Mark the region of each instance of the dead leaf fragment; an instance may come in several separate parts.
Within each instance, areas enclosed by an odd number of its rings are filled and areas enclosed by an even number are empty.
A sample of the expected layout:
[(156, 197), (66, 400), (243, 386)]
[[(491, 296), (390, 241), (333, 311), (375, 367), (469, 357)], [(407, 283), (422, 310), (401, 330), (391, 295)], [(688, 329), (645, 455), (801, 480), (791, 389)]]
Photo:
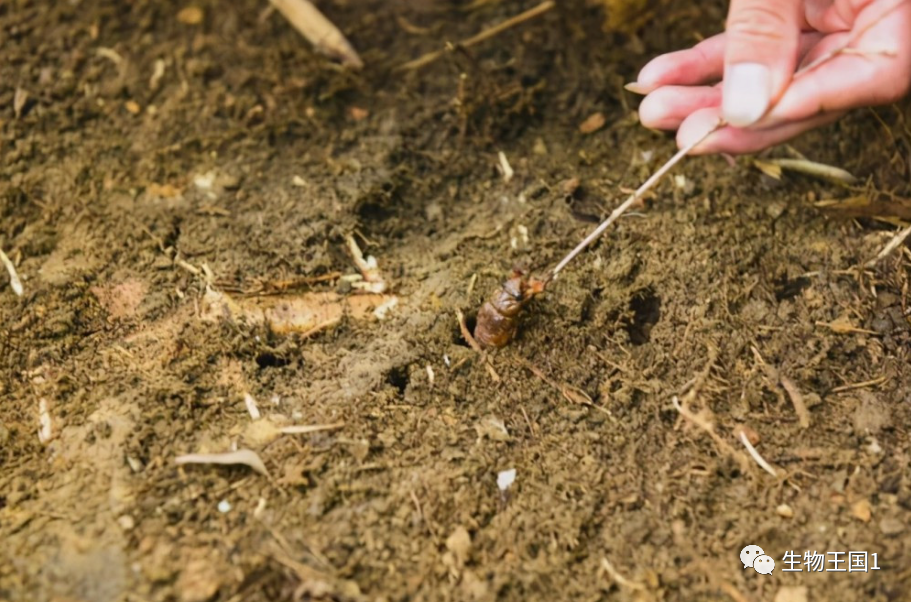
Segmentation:
[(265, 325), (276, 334), (301, 334), (308, 336), (337, 324), (346, 317), (358, 320), (377, 319), (376, 310), (386, 305), (387, 311), (394, 305), (395, 296), (380, 294), (357, 294), (345, 297), (334, 292), (312, 292), (296, 295), (234, 299), (225, 293), (209, 289), (203, 297), (200, 316), (203, 321), (212, 322), (225, 319)]
[(870, 502), (865, 499), (861, 499), (853, 504), (851, 510), (853, 516), (862, 522), (866, 523), (870, 521), (872, 517), (872, 508)]
[(600, 129), (605, 125), (606, 121), (604, 114), (600, 112), (596, 112), (590, 116), (579, 125), (579, 131), (583, 134), (590, 134)]
[(369, 110), (359, 107), (355, 106), (351, 106), (348, 111), (351, 118), (356, 121), (361, 121), (365, 119), (369, 116)]
[(177, 580), (176, 585), (179, 592), (181, 602), (203, 602), (213, 598), (222, 584), (222, 577), (223, 573), (204, 550), (198, 549), (187, 554), (191, 558), (185, 558), (185, 563)]
[(13, 103), (14, 114), (17, 119), (21, 117), (22, 111), (29, 97), (29, 93), (21, 87), (17, 87), (14, 94)]
[(89, 289), (108, 314), (108, 320), (113, 321), (135, 317), (137, 310), (146, 296), (148, 287), (146, 283), (137, 279), (128, 279), (124, 282), (114, 285), (106, 285), (94, 286)]
[(203, 21), (204, 14), (201, 8), (194, 6), (188, 6), (179, 11), (177, 15), (177, 20), (181, 23), (189, 25), (198, 25)]
[(179, 465), (190, 464), (213, 464), (224, 465), (241, 464), (249, 467), (256, 472), (268, 477), (269, 473), (260, 457), (255, 451), (248, 449), (243, 449), (231, 452), (207, 454), (188, 454), (176, 457), (174, 462)]
[(782, 167), (776, 164), (757, 159), (752, 162), (754, 167), (755, 167), (764, 174), (776, 180), (780, 180), (782, 176)]
[(146, 188), (146, 193), (151, 197), (155, 197), (163, 199), (172, 199), (182, 195), (182, 189), (169, 183), (163, 184), (151, 183)]
[(463, 566), (469, 556), (471, 549), (471, 538), (469, 533), (463, 526), (459, 526), (455, 530), (447, 539), (445, 543), (448, 550), (453, 553), (459, 566)]
[(842, 316), (829, 323), (820, 323), (820, 325), (826, 326), (831, 329), (834, 333), (839, 334), (861, 333), (872, 334), (876, 334), (875, 332), (859, 328), (853, 324), (848, 316)]

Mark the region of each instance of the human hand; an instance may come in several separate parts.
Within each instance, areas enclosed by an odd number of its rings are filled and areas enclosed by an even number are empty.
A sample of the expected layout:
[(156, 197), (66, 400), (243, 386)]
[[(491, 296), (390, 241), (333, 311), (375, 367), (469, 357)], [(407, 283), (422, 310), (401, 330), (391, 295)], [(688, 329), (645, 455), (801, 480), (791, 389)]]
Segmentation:
[(911, 0), (732, 0), (725, 33), (707, 39), (690, 49), (658, 56), (645, 66), (628, 90), (646, 95), (639, 108), (640, 122), (654, 129), (677, 130), (677, 145), (682, 147), (696, 141), (723, 118), (728, 124), (696, 147), (692, 154), (723, 152), (748, 154), (785, 141), (807, 130), (835, 121), (849, 109), (891, 103), (903, 97), (911, 87)]

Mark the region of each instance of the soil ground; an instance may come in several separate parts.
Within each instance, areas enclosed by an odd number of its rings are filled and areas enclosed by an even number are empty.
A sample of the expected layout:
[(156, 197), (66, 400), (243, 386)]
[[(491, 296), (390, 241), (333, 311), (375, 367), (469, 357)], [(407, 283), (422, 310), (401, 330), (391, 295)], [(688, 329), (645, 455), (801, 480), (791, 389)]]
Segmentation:
[[(417, 72), (394, 67), (533, 6), (531, 2), (322, 2), (360, 51), (368, 69), (354, 74), (320, 57), (265, 1), (202, 1), (199, 24), (175, 1), (14, 1), (0, 4), (0, 245), (17, 263), (26, 294), (0, 293), (0, 598), (20, 601), (568, 600), (911, 601), (911, 386), (908, 253), (902, 250), (870, 270), (857, 268), (881, 249), (895, 229), (876, 216), (909, 214), (910, 105), (861, 111), (770, 154), (806, 157), (850, 170), (866, 183), (850, 189), (801, 176), (768, 177), (744, 159), (689, 158), (631, 215), (622, 219), (530, 307), (516, 341), (489, 356), (499, 383), (459, 336), (455, 310), (471, 316), (517, 265), (541, 274), (675, 150), (672, 139), (636, 124), (634, 98), (621, 89), (651, 55), (684, 46), (720, 30), (722, 3), (662, 2), (621, 31), (604, 29), (603, 7), (573, 1), (466, 51), (456, 50)], [(207, 286), (241, 304), (327, 299), (333, 310), (357, 295), (332, 273), (356, 274), (344, 240), (350, 233), (378, 263), (399, 303), (381, 320), (348, 316), (317, 332), (290, 334), (232, 316), (206, 320)], [(784, 573), (787, 552), (875, 552), (880, 571)], [(228, 451), (235, 446), (256, 450), (270, 476), (239, 466), (175, 465), (180, 454)], [(243, 395), (255, 399), (267, 425), (344, 423), (339, 429), (274, 437), (253, 428)], [(738, 553), (747, 544), (760, 545), (778, 564), (770, 576), (743, 569)], [(745, 426), (776, 477), (759, 468), (736, 435)], [(876, 209), (822, 210), (821, 201), (881, 200)], [(516, 172), (508, 183), (496, 169), (501, 150)], [(605, 125), (585, 135), (578, 126), (598, 112)], [(38, 439), (41, 404), (50, 420), (50, 440)], [(501, 492), (497, 475), (512, 468), (516, 480)], [(809, 424), (800, 421), (793, 397), (808, 406)]]

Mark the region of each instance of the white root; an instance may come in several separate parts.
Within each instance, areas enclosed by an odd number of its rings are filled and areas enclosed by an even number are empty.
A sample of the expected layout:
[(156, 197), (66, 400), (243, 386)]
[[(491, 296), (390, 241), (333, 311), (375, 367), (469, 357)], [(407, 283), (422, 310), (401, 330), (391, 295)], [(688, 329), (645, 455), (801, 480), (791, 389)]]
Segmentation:
[(44, 397), (39, 400), (39, 429), (38, 433), (39, 441), (43, 444), (48, 443), (53, 437), (52, 423), (47, 401)]
[(773, 477), (778, 477), (777, 471), (764, 459), (750, 442), (745, 431), (740, 430), (738, 437), (745, 447), (750, 455), (759, 466)]
[(252, 420), (259, 420), (261, 416), (256, 400), (248, 393), (244, 393), (244, 401), (249, 414), (250, 414)]
[(281, 427), (278, 429), (281, 434), (307, 434), (311, 433), (335, 430), (343, 428), (345, 424), (341, 422), (337, 423), (316, 425), (292, 425)]

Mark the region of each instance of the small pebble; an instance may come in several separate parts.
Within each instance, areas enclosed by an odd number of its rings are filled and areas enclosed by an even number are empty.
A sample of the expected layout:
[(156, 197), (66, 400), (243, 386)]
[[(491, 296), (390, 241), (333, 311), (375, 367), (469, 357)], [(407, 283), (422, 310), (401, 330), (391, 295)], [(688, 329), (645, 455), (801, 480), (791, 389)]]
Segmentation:
[(787, 504), (780, 504), (776, 509), (776, 513), (783, 518), (793, 518), (794, 514), (793, 509)]
[(229, 501), (225, 499), (219, 502), (217, 507), (218, 511), (224, 514), (230, 511), (232, 507)]
[(177, 20), (184, 24), (193, 25), (197, 25), (202, 22), (204, 15), (202, 9), (194, 6), (188, 6), (177, 13)]
[(880, 528), (883, 534), (887, 536), (892, 536), (900, 534), (904, 532), (905, 526), (903, 522), (894, 518), (884, 518), (880, 523)]
[(118, 524), (124, 531), (128, 531), (132, 530), (135, 526), (135, 522), (133, 518), (129, 515), (121, 515), (117, 520)]

